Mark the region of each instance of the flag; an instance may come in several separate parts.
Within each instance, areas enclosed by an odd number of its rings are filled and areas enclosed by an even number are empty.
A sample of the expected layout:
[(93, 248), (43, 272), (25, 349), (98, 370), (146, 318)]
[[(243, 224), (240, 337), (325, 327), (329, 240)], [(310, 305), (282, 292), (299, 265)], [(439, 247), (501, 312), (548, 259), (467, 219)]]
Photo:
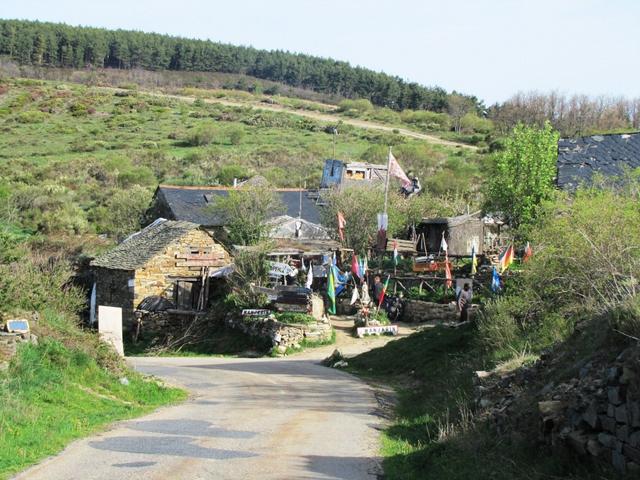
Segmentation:
[(304, 272), (306, 271), (306, 267), (304, 261), (304, 257), (301, 256), (301, 266), (300, 270)]
[(398, 247), (397, 240), (394, 239), (393, 244), (393, 253), (394, 265), (397, 266), (398, 264), (398, 258), (399, 256), (398, 251)]
[(450, 264), (448, 260), (448, 255), (445, 259), (445, 267), (446, 287), (448, 288), (452, 288), (453, 284), (452, 272), (451, 271)]
[(327, 294), (329, 298), (330, 304), (328, 309), (328, 313), (336, 315), (336, 301), (335, 280), (334, 267), (330, 266), (328, 270), (327, 289)]
[(443, 230), (441, 244), (440, 249), (446, 253), (448, 253), (448, 245), (445, 239), (445, 233)]
[(357, 287), (354, 287), (352, 293), (351, 302), (350, 300), (350, 305), (354, 305), (357, 301), (359, 297), (359, 292)]
[(378, 228), (376, 240), (376, 245), (377, 249), (383, 251), (386, 247), (386, 237), (388, 225), (388, 215), (384, 213), (378, 213), (377, 216), (378, 224)]
[(338, 211), (337, 216), (338, 231), (341, 241), (344, 241), (344, 229), (346, 225), (346, 222), (343, 213)]
[(501, 278), (496, 268), (494, 266), (493, 268), (492, 279), (491, 288), (493, 292), (499, 292), (502, 288), (501, 282)]
[(365, 277), (368, 270), (368, 260), (366, 255), (365, 254), (363, 261), (363, 265), (362, 272), (363, 278)]
[(358, 257), (358, 265), (360, 274), (359, 276), (362, 281), (365, 278), (366, 274), (365, 265), (366, 257), (362, 258), (363, 257)]
[(307, 274), (307, 277), (305, 285), (306, 288), (311, 289), (313, 282), (313, 267), (311, 262), (309, 265), (309, 266)]
[(360, 267), (357, 256), (354, 253), (352, 256), (351, 272), (352, 270), (353, 275), (359, 277), (357, 278), (362, 278), (361, 272), (360, 271)]
[(411, 185), (411, 180), (407, 176), (401, 167), (396, 159), (391, 152), (389, 152), (388, 163), (388, 174), (392, 177), (398, 178), (401, 182), (404, 187)]
[(499, 256), (500, 272), (502, 274), (508, 268), (513, 261), (514, 251), (513, 246), (511, 245)]
[(532, 256), (533, 254), (532, 249), (529, 242), (527, 242), (526, 246), (525, 246), (523, 258), (523, 262), (527, 262)]
[(386, 294), (390, 278), (390, 275), (388, 275), (388, 276), (383, 287), (383, 289), (378, 299), (378, 309), (380, 308)]
[(475, 275), (477, 272), (477, 259), (475, 247), (475, 244), (472, 245), (471, 260), (471, 275)]
[(366, 306), (367, 305), (371, 302), (370, 296), (369, 295), (368, 286), (366, 282), (364, 282), (361, 288), (361, 300), (362, 304)]

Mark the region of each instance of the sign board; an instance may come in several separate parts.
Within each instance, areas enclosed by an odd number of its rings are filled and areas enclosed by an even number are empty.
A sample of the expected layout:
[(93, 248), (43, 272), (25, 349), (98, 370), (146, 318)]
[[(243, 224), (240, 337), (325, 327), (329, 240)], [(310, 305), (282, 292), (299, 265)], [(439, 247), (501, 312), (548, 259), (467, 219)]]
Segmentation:
[(10, 319), (12, 320), (7, 320), (6, 324), (6, 328), (9, 333), (17, 333), (24, 334), (29, 333), (30, 329), (28, 320), (22, 319)]
[(243, 309), (241, 313), (242, 316), (254, 317), (263, 316), (267, 316), (274, 312), (270, 311), (272, 310), (264, 309)]
[(99, 305), (98, 308), (98, 326), (100, 338), (113, 346), (120, 356), (124, 356), (122, 328), (122, 309), (119, 307), (114, 307)]
[(397, 325), (387, 325), (385, 326), (377, 326), (361, 327), (357, 328), (357, 335), (360, 339), (366, 335), (379, 335), (385, 333), (390, 333), (397, 336), (398, 330)]

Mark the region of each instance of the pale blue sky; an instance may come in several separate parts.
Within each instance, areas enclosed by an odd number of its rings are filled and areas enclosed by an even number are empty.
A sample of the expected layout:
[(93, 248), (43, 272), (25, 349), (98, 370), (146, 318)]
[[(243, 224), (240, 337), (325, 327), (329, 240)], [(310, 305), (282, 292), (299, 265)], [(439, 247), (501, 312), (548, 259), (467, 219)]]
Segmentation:
[(488, 103), (504, 100), (518, 91), (533, 90), (640, 97), (640, 0), (457, 0), (453, 1), (417, 0), (239, 0), (232, 1), (200, 0), (0, 0), (0, 17), (34, 19), (113, 28), (137, 29), (271, 49), (280, 49), (336, 58), (418, 82), (477, 95)]

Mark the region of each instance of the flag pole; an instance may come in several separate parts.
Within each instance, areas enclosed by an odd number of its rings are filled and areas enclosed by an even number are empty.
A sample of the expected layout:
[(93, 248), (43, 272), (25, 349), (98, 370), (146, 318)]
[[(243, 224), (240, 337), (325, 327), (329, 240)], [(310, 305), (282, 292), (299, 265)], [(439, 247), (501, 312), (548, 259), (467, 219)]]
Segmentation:
[(392, 148), (393, 147), (389, 146), (389, 151), (387, 163), (387, 170), (385, 182), (384, 201), (384, 209), (383, 213), (386, 215), (387, 214), (388, 200), (389, 178), (390, 176), (389, 168), (390, 170), (390, 163), (392, 152)]

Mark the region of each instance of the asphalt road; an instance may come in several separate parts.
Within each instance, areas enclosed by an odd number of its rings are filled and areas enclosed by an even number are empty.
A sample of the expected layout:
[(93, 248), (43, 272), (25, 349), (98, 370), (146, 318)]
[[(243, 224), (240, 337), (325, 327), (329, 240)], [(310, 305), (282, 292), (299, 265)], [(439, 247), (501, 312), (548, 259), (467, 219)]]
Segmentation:
[(186, 403), (162, 409), (142, 418), (118, 423), (104, 433), (72, 443), (64, 452), (33, 467), (15, 478), (32, 480), (81, 479), (155, 479), (342, 479), (347, 480), (376, 479), (380, 471), (376, 457), (381, 420), (376, 414), (377, 404), (372, 391), (366, 384), (343, 372), (319, 366), (314, 358), (293, 357), (284, 359), (186, 358), (139, 358), (131, 359), (137, 369), (188, 389), (192, 395)]

